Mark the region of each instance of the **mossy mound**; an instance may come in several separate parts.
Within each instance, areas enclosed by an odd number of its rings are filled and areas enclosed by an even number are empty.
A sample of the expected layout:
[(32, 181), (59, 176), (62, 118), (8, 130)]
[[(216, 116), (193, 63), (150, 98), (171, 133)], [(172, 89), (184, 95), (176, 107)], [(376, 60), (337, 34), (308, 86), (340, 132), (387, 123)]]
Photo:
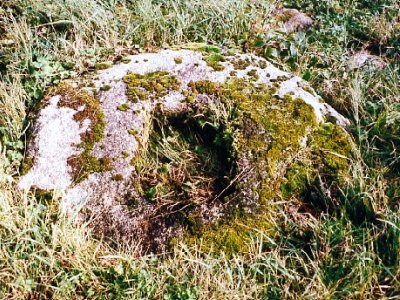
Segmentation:
[[(59, 136), (50, 125), (52, 115), (62, 115), (76, 132), (68, 138), (76, 144), (62, 157), (67, 156), (66, 162), (52, 161), (58, 145), (52, 145), (53, 152), (38, 159), (41, 166), (56, 175), (58, 168), (66, 172), (66, 163), (72, 182), (67, 187), (62, 205), (67, 213), (83, 206), (80, 215), (84, 220), (96, 216), (91, 224), (95, 233), (121, 243), (139, 242), (144, 253), (162, 251), (175, 242), (200, 243), (205, 251), (225, 252), (229, 255), (248, 252), (247, 243), (259, 232), (272, 236), (276, 228), (282, 223), (278, 216), (283, 203), (295, 198), (297, 202), (318, 202), (314, 194), (329, 192), (330, 197), (339, 199), (341, 187), (345, 184), (351, 155), (351, 142), (343, 128), (336, 124), (327, 122), (329, 116), (339, 117), (338, 123), (345, 123), (343, 118), (316, 96), (311, 88), (301, 88), (300, 79), (279, 70), (263, 59), (250, 55), (225, 53), (220, 49), (206, 45), (189, 45), (183, 50), (165, 50), (158, 53), (139, 54), (129, 57), (129, 61), (98, 71), (98, 78), (87, 84), (92, 94), (80, 88), (62, 85), (49, 92), (48, 98), (58, 97), (58, 104), (52, 106), (45, 116), (39, 116), (39, 130)], [(65, 187), (69, 180), (60, 181), (52, 175), (44, 186)], [(36, 173), (28, 171), (24, 185), (35, 183), (39, 175), (36, 167)], [(32, 165), (39, 164), (35, 157)], [(40, 138), (35, 144), (40, 147)]]
[(294, 99), (288, 95), (283, 98), (277, 97), (272, 89), (262, 84), (255, 84), (251, 81), (232, 79), (220, 85), (207, 81), (192, 82), (189, 86), (191, 87), (191, 96), (206, 96), (214, 102), (209, 103), (209, 107), (193, 108), (193, 117), (196, 121), (219, 129), (219, 135), (214, 138), (213, 143), (218, 144), (222, 139), (224, 145), (229, 148), (229, 160), (235, 173), (230, 175), (229, 188), (231, 192), (219, 200), (225, 207), (225, 216), (214, 223), (207, 223), (194, 211), (188, 213), (188, 220), (195, 220), (188, 223), (188, 232), (183, 240), (190, 243), (199, 242), (205, 251), (213, 250), (222, 250), (228, 254), (248, 251), (247, 244), (257, 231), (272, 234), (277, 217), (273, 217), (274, 211), (274, 201), (284, 198), (296, 197), (302, 200), (311, 186), (315, 186), (317, 178), (321, 178), (333, 190), (343, 183), (348, 173), (351, 150), (349, 138), (340, 127), (331, 123), (318, 124), (312, 108), (300, 99)]

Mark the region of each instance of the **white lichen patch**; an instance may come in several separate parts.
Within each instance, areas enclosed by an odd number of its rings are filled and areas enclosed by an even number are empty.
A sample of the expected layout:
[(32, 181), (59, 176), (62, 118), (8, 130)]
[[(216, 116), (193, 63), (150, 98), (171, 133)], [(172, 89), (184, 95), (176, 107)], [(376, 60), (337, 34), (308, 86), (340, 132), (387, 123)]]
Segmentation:
[(62, 97), (54, 96), (49, 100), (49, 105), (42, 109), (36, 124), (36, 130), (37, 134), (34, 140), (32, 149), (35, 163), (29, 172), (20, 179), (19, 186), (22, 189), (28, 189), (32, 187), (36, 187), (45, 190), (60, 190), (68, 188), (72, 183), (72, 179), (67, 161), (69, 157), (79, 154), (80, 150), (73, 146), (81, 143), (80, 135), (88, 129), (90, 121), (83, 122), (83, 126), (74, 120), (74, 115), (78, 112), (70, 108), (64, 107), (59, 107), (58, 103)]

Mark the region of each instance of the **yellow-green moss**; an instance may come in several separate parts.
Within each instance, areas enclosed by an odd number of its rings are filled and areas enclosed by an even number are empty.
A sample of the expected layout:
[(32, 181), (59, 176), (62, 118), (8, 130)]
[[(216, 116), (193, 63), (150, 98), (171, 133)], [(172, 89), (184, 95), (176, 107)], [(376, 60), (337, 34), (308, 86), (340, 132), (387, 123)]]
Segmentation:
[(278, 76), (275, 78), (270, 79), (270, 82), (276, 83), (275, 84), (277, 87), (280, 83), (285, 81), (289, 79), (289, 77), (284, 75), (279, 75), (281, 76)]
[(112, 160), (108, 157), (106, 157), (98, 158), (85, 151), (80, 157), (80, 161), (82, 164), (82, 171), (79, 175), (79, 177), (75, 176), (77, 182), (79, 182), (86, 178), (89, 174), (98, 172), (111, 171), (112, 169), (112, 163), (111, 165)]
[(192, 94), (199, 94), (197, 93), (204, 94), (213, 94), (216, 90), (218, 86), (216, 83), (208, 80), (202, 80), (201, 81), (197, 81), (195, 82), (191, 81), (188, 85), (191, 89)]
[(344, 176), (348, 172), (352, 149), (348, 135), (342, 128), (335, 124), (331, 123), (322, 123), (313, 135), (311, 144), (315, 158), (319, 160), (322, 166), (320, 172), (325, 175), (336, 177)]
[(188, 95), (186, 98), (186, 102), (190, 103), (188, 104), (193, 104), (195, 102), (196, 98), (196, 94), (192, 94), (194, 95)]
[(309, 180), (310, 176), (314, 177), (314, 171), (308, 167), (307, 167), (300, 163), (296, 163), (287, 171), (282, 183), (281, 188), (282, 196), (286, 198), (295, 195), (300, 195), (305, 192), (307, 188), (307, 184), (313, 180)]
[(103, 91), (107, 91), (111, 90), (112, 86), (111, 88), (111, 85), (104, 85), (100, 87), (100, 90)]
[[(335, 184), (341, 184), (337, 178), (348, 170), (348, 159), (351, 149), (349, 138), (339, 126), (329, 123), (319, 125), (312, 107), (300, 99), (287, 95), (281, 99), (275, 95), (275, 90), (262, 84), (256, 84), (250, 80), (240, 79), (232, 79), (220, 85), (207, 81), (190, 82), (192, 94), (205, 93), (217, 98), (235, 113), (231, 120), (224, 120), (226, 129), (233, 133), (233, 144), (236, 155), (240, 157), (242, 152), (247, 154), (256, 176), (250, 181), (259, 183), (250, 187), (258, 198), (259, 206), (251, 213), (245, 213), (238, 208), (239, 212), (214, 224), (198, 224), (194, 226), (188, 221), (188, 231), (183, 238), (186, 243), (201, 243), (203, 251), (213, 249), (217, 251), (222, 250), (229, 255), (239, 252), (243, 253), (248, 251), (247, 244), (257, 231), (273, 233), (273, 225), (269, 221), (274, 213), (273, 202), (277, 199), (293, 196), (300, 197), (321, 173), (329, 180)], [(302, 145), (304, 137), (309, 139), (308, 146)]]
[(95, 69), (98, 70), (102, 70), (110, 68), (112, 65), (112, 63), (110, 62), (99, 62), (101, 63), (96, 63), (95, 65)]
[(216, 71), (222, 71), (226, 68), (220, 63), (225, 61), (225, 59), (223, 55), (219, 53), (212, 53), (205, 56), (203, 56), (203, 60), (207, 63), (208, 66), (212, 68)]
[(135, 102), (140, 100), (151, 99), (158, 99), (162, 97), (167, 95), (170, 91), (175, 90), (180, 90), (181, 83), (175, 77), (164, 71), (157, 71), (159, 72), (154, 72), (143, 75), (133, 73), (129, 74), (124, 77), (124, 81), (127, 85), (127, 94), (130, 101)]
[(267, 62), (264, 60), (260, 60), (258, 64), (259, 68), (264, 69), (267, 67)]
[[(202, 238), (203, 249), (206, 250), (212, 247), (217, 250), (223, 250), (229, 253), (246, 252), (246, 245), (256, 230), (266, 231), (271, 230), (272, 226), (267, 217), (274, 212), (270, 202), (281, 196), (280, 173), (284, 174), (286, 167), (299, 152), (302, 139), (317, 126), (316, 118), (312, 107), (300, 99), (294, 99), (288, 95), (281, 99), (274, 95), (274, 90), (263, 84), (256, 84), (252, 80), (240, 79), (231, 79), (221, 85), (206, 81), (191, 82), (189, 85), (193, 94), (206, 93), (219, 99), (226, 107), (230, 107), (232, 118), (228, 120), (222, 120), (225, 129), (233, 139), (234, 151), (239, 157), (246, 152), (256, 177), (250, 182), (257, 182), (254, 192), (259, 197), (256, 202), (261, 205), (251, 213), (240, 212), (216, 224), (203, 226), (194, 234), (189, 232), (184, 238), (185, 242), (192, 243)], [(300, 189), (304, 182), (301, 176), (297, 182), (291, 182), (287, 188)], [(204, 111), (202, 115), (209, 115)]]
[(129, 110), (130, 108), (131, 107), (127, 104), (125, 103), (120, 105), (116, 108), (120, 111), (121, 111), (125, 112)]
[(315, 95), (315, 93), (313, 89), (311, 87), (307, 86), (303, 86), (303, 88), (302, 86), (303, 90), (313, 95)]
[(308, 187), (314, 185), (316, 180), (329, 181), (330, 187), (341, 186), (344, 182), (345, 178), (349, 176), (350, 158), (352, 154), (351, 145), (349, 137), (342, 128), (335, 124), (329, 123), (323, 123), (316, 127), (310, 135), (309, 147), (310, 151), (303, 158), (292, 165), (287, 171), (282, 181), (281, 190), (284, 197), (294, 196), (298, 197), (305, 193)]
[(177, 57), (175, 58), (174, 59), (175, 63), (177, 64), (181, 64), (183, 61), (181, 57)]
[(244, 58), (246, 59), (239, 58), (235, 58), (231, 61), (234, 68), (236, 70), (243, 70), (250, 66), (252, 62), (251, 62), (250, 58)]
[(181, 46), (178, 47), (180, 48), (187, 49), (200, 52), (203, 56), (203, 60), (207, 63), (207, 65), (214, 69), (216, 71), (221, 71), (225, 69), (225, 67), (220, 63), (225, 61), (225, 57), (224, 56), (221, 52), (220, 48), (202, 43), (191, 43)]
[(136, 129), (132, 128), (129, 128), (131, 129), (128, 129), (128, 133), (133, 136), (135, 136), (139, 133), (138, 132)]
[(255, 69), (250, 70), (247, 74), (247, 75), (251, 77), (252, 77), (254, 81), (256, 81), (261, 77), (258, 74), (257, 70)]
[(187, 234), (183, 237), (186, 244), (198, 244), (203, 252), (208, 253), (210, 252), (218, 254), (222, 252), (229, 258), (238, 253), (244, 254), (249, 252), (249, 245), (254, 238), (262, 232), (267, 235), (272, 235), (275, 230), (274, 226), (269, 221), (270, 216), (267, 214), (250, 215), (238, 211), (231, 216), (213, 224), (204, 224), (200, 216), (192, 215), (187, 218)]
[(29, 156), (25, 157), (21, 165), (20, 170), (20, 175), (26, 175), (33, 166), (34, 164), (34, 159), (31, 157), (27, 157)]

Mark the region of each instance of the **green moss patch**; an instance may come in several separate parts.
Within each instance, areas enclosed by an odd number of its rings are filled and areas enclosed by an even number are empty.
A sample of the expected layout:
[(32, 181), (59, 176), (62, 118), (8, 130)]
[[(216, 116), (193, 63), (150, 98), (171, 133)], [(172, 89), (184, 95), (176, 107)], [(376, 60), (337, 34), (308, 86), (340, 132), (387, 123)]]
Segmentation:
[(348, 134), (345, 133), (342, 128), (332, 123), (322, 123), (313, 136), (312, 145), (313, 151), (316, 156), (318, 156), (323, 166), (322, 171), (323, 175), (334, 176), (336, 177), (339, 173), (347, 171), (349, 167), (349, 160), (352, 150)]
[(307, 186), (313, 180), (310, 180), (310, 176), (314, 177), (315, 173), (312, 169), (299, 163), (295, 163), (286, 173), (285, 178), (281, 186), (281, 189), (283, 197), (287, 198), (293, 195), (300, 195), (306, 192)]
[[(134, 165), (137, 173), (133, 184), (144, 199), (163, 209), (156, 210), (154, 218), (169, 225), (178, 223), (187, 229), (182, 239), (188, 244), (201, 242), (203, 250), (215, 249), (218, 253), (221, 249), (227, 253), (247, 252), (246, 247), (257, 231), (272, 232), (271, 215), (275, 213), (272, 203), (282, 195), (281, 180), (290, 164), (296, 157), (302, 147), (301, 141), (318, 126), (313, 109), (303, 101), (287, 96), (282, 99), (275, 96), (272, 89), (263, 84), (256, 84), (250, 79), (232, 79), (220, 85), (207, 80), (190, 82), (186, 95), (190, 107), (187, 112), (169, 116), (162, 111), (155, 111), (153, 128), (147, 148), (142, 154), (134, 159)], [(203, 215), (202, 209), (216, 205), (225, 207), (224, 217), (215, 222)], [(302, 189), (305, 174), (293, 172), (293, 176), (300, 177), (288, 184), (287, 189)], [(210, 103), (198, 105), (197, 100), (200, 94), (208, 95)], [(251, 179), (242, 182), (241, 177), (248, 173)], [(250, 191), (252, 199), (247, 198)], [(240, 167), (236, 164), (242, 160)]]
[(159, 71), (157, 72), (148, 73), (144, 75), (136, 74), (132, 73), (125, 76), (124, 81), (127, 85), (127, 93), (129, 100), (133, 102), (137, 102), (141, 100), (152, 99), (158, 99), (166, 95), (173, 90), (177, 91), (180, 90), (181, 85), (179, 81), (175, 77), (164, 71)]
[(23, 161), (20, 168), (20, 174), (21, 176), (26, 175), (33, 166), (34, 164), (34, 159), (32, 157), (26, 156)]
[(112, 86), (111, 88), (111, 85), (104, 85), (100, 87), (100, 91), (107, 91), (111, 90)]
[(251, 70), (246, 74), (251, 77), (253, 77), (251, 78), (255, 81), (259, 80), (260, 76), (258, 74), (257, 70), (255, 69)]
[(104, 70), (110, 68), (111, 68), (112, 64), (111, 62), (99, 62), (101, 63), (96, 63), (95, 65), (95, 69), (98, 70)]
[(131, 107), (127, 104), (125, 103), (120, 105), (116, 108), (120, 111), (121, 111), (125, 112), (129, 110), (130, 108)]
[(318, 181), (325, 183), (330, 187), (332, 192), (339, 186), (344, 184), (345, 179), (349, 177), (350, 159), (352, 155), (352, 150), (349, 136), (345, 133), (343, 129), (332, 123), (321, 123), (310, 135), (310, 139), (308, 143), (309, 152), (303, 154), (303, 158), (299, 159), (288, 169), (282, 182), (281, 189), (284, 197), (290, 197), (292, 196), (299, 197), (307, 195), (310, 191), (320, 184)]
[[(341, 128), (329, 123), (318, 125), (313, 108), (300, 99), (295, 99), (288, 95), (281, 99), (274, 95), (274, 90), (262, 84), (256, 84), (250, 80), (240, 79), (232, 79), (220, 85), (207, 81), (190, 82), (191, 97), (204, 92), (221, 103), (222, 107), (217, 110), (220, 115), (215, 111), (202, 112), (201, 116), (207, 116), (207, 122), (214, 123), (216, 118), (224, 125), (225, 133), (228, 133), (237, 158), (246, 157), (253, 174), (252, 182), (244, 184), (240, 182), (234, 185), (233, 190), (251, 189), (257, 198), (251, 213), (245, 197), (240, 192), (231, 194), (225, 201), (234, 203), (232, 211), (228, 209), (226, 216), (216, 223), (201, 222), (201, 217), (191, 213), (188, 218), (187, 232), (184, 237), (184, 242), (201, 244), (204, 251), (212, 249), (230, 254), (248, 252), (247, 245), (257, 232), (272, 233), (274, 226), (269, 221), (274, 213), (274, 201), (294, 195), (301, 197), (313, 182), (314, 178), (322, 173), (328, 174), (327, 181), (334, 182), (336, 174), (348, 171), (348, 162), (346, 158), (351, 150), (349, 139)], [(308, 146), (303, 146), (305, 136), (309, 138)], [(221, 111), (226, 113), (221, 118)], [(309, 163), (314, 159), (314, 165)]]
[(221, 49), (219, 48), (214, 46), (201, 43), (193, 43), (182, 46), (182, 48), (200, 52), (203, 56), (203, 60), (207, 63), (208, 66), (212, 68), (216, 71), (221, 71), (225, 69), (225, 67), (220, 63), (226, 61), (225, 56), (221, 53)]
[(181, 57), (176, 57), (174, 60), (176, 64), (181, 64), (183, 61)]
[(222, 71), (226, 68), (220, 63), (225, 61), (225, 59), (223, 55), (219, 53), (210, 53), (212, 54), (207, 54), (207, 55), (203, 57), (204, 61), (206, 62), (208, 66), (212, 68), (216, 71)]
[(252, 62), (249, 57), (244, 59), (240, 58), (235, 58), (231, 61), (234, 68), (236, 70), (243, 70), (250, 66), (252, 63)]

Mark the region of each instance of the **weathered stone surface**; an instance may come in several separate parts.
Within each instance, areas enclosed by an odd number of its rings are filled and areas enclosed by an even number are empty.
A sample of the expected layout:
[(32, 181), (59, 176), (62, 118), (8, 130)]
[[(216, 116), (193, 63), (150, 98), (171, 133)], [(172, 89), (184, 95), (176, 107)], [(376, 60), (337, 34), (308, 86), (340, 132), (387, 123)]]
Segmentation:
[[(249, 54), (222, 54), (218, 48), (201, 45), (188, 45), (187, 49), (167, 50), (130, 56), (121, 63), (100, 71), (91, 82), (83, 79), (78, 87), (55, 89), (48, 96), (34, 126), (33, 137), (28, 149), (28, 161), (33, 160), (30, 170), (20, 179), (20, 188), (27, 189), (34, 187), (46, 190), (60, 190), (64, 193), (61, 209), (71, 216), (77, 215), (83, 220), (89, 220), (96, 232), (120, 243), (139, 242), (144, 251), (161, 251), (173, 237), (185, 236), (188, 242), (216, 229), (215, 225), (231, 216), (255, 214), (260, 217), (267, 208), (268, 202), (278, 197), (301, 197), (307, 184), (312, 184), (317, 172), (330, 183), (339, 181), (346, 170), (349, 141), (343, 129), (347, 121), (319, 97), (300, 78), (281, 71), (263, 59)], [(218, 243), (216, 237), (209, 233), (210, 240)]]
[(286, 18), (286, 20), (284, 23), (284, 28), (287, 33), (299, 31), (304, 31), (311, 27), (313, 25), (313, 21), (312, 18), (296, 9), (292, 9), (282, 8), (284, 9), (279, 9), (277, 12), (279, 17), (280, 16)]

